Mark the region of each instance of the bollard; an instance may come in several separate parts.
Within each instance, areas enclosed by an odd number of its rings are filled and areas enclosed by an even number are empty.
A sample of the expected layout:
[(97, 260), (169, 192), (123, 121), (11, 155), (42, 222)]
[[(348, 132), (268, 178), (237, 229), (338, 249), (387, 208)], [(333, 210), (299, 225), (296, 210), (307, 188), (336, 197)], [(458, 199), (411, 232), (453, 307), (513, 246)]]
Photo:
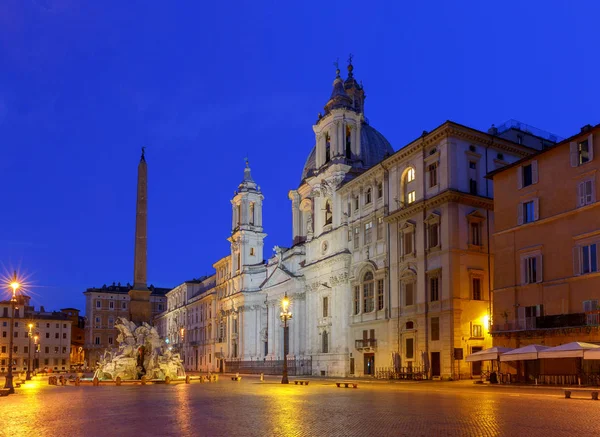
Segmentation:
[(591, 394), (592, 398), (592, 400), (598, 400), (598, 396), (599, 392), (595, 391), (594, 390)]
[(565, 397), (566, 399), (570, 399), (571, 395), (571, 391), (567, 390), (565, 390)]
[(186, 375), (185, 383), (188, 384), (190, 384), (190, 376), (188, 375)]
[(94, 376), (92, 383), (93, 381), (93, 386), (99, 386), (99, 380), (97, 376), (95, 378)]
[(116, 382), (116, 386), (121, 386), (122, 381), (120, 376), (118, 376), (115, 381)]
[(538, 385), (538, 378), (535, 378), (535, 385)]
[(170, 384), (171, 380), (172, 379), (168, 376), (166, 376), (164, 382), (165, 380), (165, 384)]
[(260, 376), (260, 381), (263, 382), (264, 382), (264, 373), (261, 373)]
[(578, 385), (581, 386), (581, 379), (582, 378), (578, 377)]
[(141, 384), (144, 385), (146, 385), (147, 379), (145, 375), (143, 376), (142, 376), (141, 380)]

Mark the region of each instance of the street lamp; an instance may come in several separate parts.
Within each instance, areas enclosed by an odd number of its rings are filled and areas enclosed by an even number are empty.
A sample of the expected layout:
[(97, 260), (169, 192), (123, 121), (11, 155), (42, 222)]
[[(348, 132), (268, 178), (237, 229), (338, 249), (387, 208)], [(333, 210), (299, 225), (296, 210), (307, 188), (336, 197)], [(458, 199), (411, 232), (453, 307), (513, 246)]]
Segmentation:
[[(34, 369), (37, 369), (39, 366), (38, 350), (38, 340), (39, 338), (36, 334), (34, 337), (35, 352), (34, 359)], [(36, 372), (35, 370), (34, 373)]]
[(32, 329), (33, 325), (34, 324), (30, 323), (28, 325), (29, 329), (28, 336), (28, 363), (26, 375), (26, 380), (31, 380), (31, 347)]
[(17, 280), (17, 275), (15, 270), (10, 286), (12, 288), (11, 309), (10, 327), (9, 352), (9, 363), (8, 372), (5, 378), (5, 384), (4, 388), (9, 390), (9, 394), (14, 394), (13, 377), (13, 353), (14, 331), (14, 320), (16, 301), (17, 303), (16, 295), (17, 289), (21, 286)]
[(282, 307), (282, 310), (280, 314), (280, 317), (284, 324), (284, 348), (283, 367), (282, 384), (289, 384), (288, 377), (287, 361), (288, 349), (288, 327), (287, 322), (292, 318), (292, 314), (289, 310), (289, 300), (286, 292), (281, 303)]
[(182, 355), (181, 357), (183, 361), (184, 369), (185, 367), (185, 346), (184, 342), (185, 328), (183, 327), (182, 326), (180, 330), (181, 342), (181, 351)]

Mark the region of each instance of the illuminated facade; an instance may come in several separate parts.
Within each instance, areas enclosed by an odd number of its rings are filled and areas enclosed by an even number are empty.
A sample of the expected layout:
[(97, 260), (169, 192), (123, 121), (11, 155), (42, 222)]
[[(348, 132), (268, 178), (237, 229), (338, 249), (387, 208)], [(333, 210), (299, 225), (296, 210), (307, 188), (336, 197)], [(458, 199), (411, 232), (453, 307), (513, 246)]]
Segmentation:
[[(72, 321), (67, 315), (61, 312), (47, 312), (42, 306), (38, 312), (30, 304), (30, 296), (19, 296), (16, 308), (14, 322), (13, 371), (25, 372), (27, 368), (29, 357), (31, 357), (32, 369), (46, 369), (56, 371), (70, 370), (71, 337)], [(0, 344), (0, 372), (6, 372), (8, 364), (8, 356), (11, 308), (10, 301), (1, 301), (0, 306), (0, 327), (1, 331)], [(34, 336), (38, 337), (37, 354)], [(32, 337), (29, 341), (30, 323)]]
[[(130, 284), (123, 286), (114, 283), (110, 286), (105, 285), (99, 288), (89, 288), (83, 293), (86, 300), (86, 318), (84, 351), (87, 366), (94, 367), (106, 349), (115, 348), (118, 331), (114, 326), (118, 317), (129, 318), (129, 306), (130, 298), (128, 293), (132, 288)], [(150, 298), (151, 310), (153, 317), (164, 311), (166, 307), (166, 300), (165, 293), (170, 289), (162, 288), (155, 288), (152, 284), (149, 288), (151, 292)]]
[[(588, 125), (572, 137), (531, 157), (519, 161), (491, 175), (496, 189), (494, 208), (496, 212), (495, 247), (495, 265), (493, 327), (494, 345), (517, 347), (533, 344), (555, 346), (574, 341), (598, 343), (600, 339), (599, 305), (600, 299), (600, 205), (598, 201), (600, 160), (600, 125), (593, 127)], [(567, 363), (576, 374), (575, 360), (542, 360), (547, 367), (554, 363), (560, 367), (540, 369), (538, 373), (564, 373)]]
[[(364, 115), (365, 89), (355, 80), (351, 63), (345, 81), (337, 70), (330, 99), (313, 127), (315, 143), (305, 164), (299, 186), (289, 192), (292, 210), (292, 245), (288, 248), (276, 246), (272, 257), (263, 262), (263, 195), (247, 164), (242, 181), (232, 200), (232, 224), (229, 256), (215, 263), (214, 287), (186, 293), (186, 299), (178, 299), (184, 284), (168, 293), (168, 307), (159, 324), (162, 335), (173, 336), (177, 329), (185, 333), (205, 328), (205, 337), (183, 335), (187, 369), (221, 370), (229, 360), (262, 361), (283, 359), (283, 334), (280, 302), (287, 293), (293, 318), (289, 323), (289, 358), (311, 359), (313, 375), (374, 375), (378, 368), (420, 367), (428, 363), (432, 376), (449, 377), (471, 375), (471, 366), (454, 359), (455, 350), (463, 348), (464, 355), (492, 344), (485, 321), (489, 316), (490, 264), (488, 229), (493, 223), (491, 182), (483, 177), (488, 171), (513, 162), (553, 142), (535, 135), (521, 125), (509, 124), (486, 133), (448, 122), (395, 152), (385, 137), (370, 125)], [(190, 311), (198, 305), (205, 305), (202, 322)], [(201, 345), (206, 353), (196, 355)], [(176, 324), (185, 319), (185, 327)]]

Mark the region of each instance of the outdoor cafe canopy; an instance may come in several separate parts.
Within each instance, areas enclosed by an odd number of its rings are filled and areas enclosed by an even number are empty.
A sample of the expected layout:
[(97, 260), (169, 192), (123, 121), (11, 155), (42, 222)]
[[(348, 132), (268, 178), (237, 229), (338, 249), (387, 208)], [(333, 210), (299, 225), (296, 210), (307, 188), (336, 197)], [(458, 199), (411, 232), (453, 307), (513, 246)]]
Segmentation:
[(600, 360), (600, 348), (592, 348), (594, 349), (589, 349), (585, 351), (584, 350), (584, 354), (583, 358), (586, 360)]
[(580, 358), (584, 357), (584, 352), (591, 349), (600, 349), (600, 346), (594, 344), (582, 342), (572, 342), (547, 349), (544, 351), (538, 353), (539, 358), (571, 358), (573, 357)]
[(487, 349), (471, 354), (466, 357), (466, 362), (472, 362), (493, 360), (497, 360), (500, 355), (513, 350), (511, 348), (499, 347), (493, 347), (488, 349)]
[(539, 352), (549, 349), (549, 347), (547, 346), (532, 344), (505, 353), (500, 356), (500, 361), (504, 362), (507, 361), (535, 360), (539, 358), (538, 355)]

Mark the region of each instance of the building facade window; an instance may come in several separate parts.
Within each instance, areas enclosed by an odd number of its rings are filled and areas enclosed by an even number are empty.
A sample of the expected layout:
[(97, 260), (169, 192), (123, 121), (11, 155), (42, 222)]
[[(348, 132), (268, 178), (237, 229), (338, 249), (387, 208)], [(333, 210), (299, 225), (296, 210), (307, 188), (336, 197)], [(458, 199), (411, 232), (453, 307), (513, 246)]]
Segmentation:
[(439, 246), (439, 224), (437, 223), (430, 223), (427, 228), (427, 232), (428, 248), (431, 249), (436, 247)]
[(433, 302), (439, 301), (440, 297), (439, 290), (439, 276), (429, 277), (429, 289), (430, 301)]
[(595, 188), (593, 179), (589, 179), (578, 183), (578, 206), (584, 206), (595, 202)]
[(251, 202), (249, 206), (249, 223), (250, 225), (254, 225), (254, 221), (255, 221), (254, 217), (255, 213), (255, 203), (253, 202)]
[(328, 333), (327, 331), (323, 331), (322, 336), (322, 353), (328, 353), (329, 349), (329, 342)]
[(431, 340), (434, 341), (438, 341), (440, 338), (440, 321), (439, 317), (432, 317), (431, 320)]
[(354, 314), (357, 315), (360, 313), (360, 286), (355, 286), (354, 289)]
[(407, 204), (411, 204), (415, 202), (416, 198), (416, 193), (413, 189), (413, 191), (408, 192), (407, 197)]
[(598, 245), (595, 243), (581, 247), (581, 262), (580, 273), (583, 274), (598, 272)]
[(591, 133), (587, 138), (581, 141), (571, 142), (570, 145), (570, 159), (572, 167), (576, 167), (584, 164), (593, 160), (593, 156), (594, 152), (593, 147), (593, 136)]
[(381, 279), (377, 281), (377, 309), (379, 310), (383, 310), (384, 306), (384, 281)]
[(359, 210), (359, 198), (360, 197), (356, 196), (354, 198), (354, 210), (355, 212)]
[(365, 204), (367, 205), (371, 203), (372, 201), (372, 192), (371, 188), (369, 188), (366, 190), (365, 197)]
[(522, 257), (521, 278), (523, 284), (529, 284), (533, 283), (542, 282), (542, 254), (537, 254), (535, 255), (527, 255)]
[(478, 324), (474, 324), (472, 325), (472, 329), (471, 336), (474, 338), (483, 338), (483, 329), (482, 325)]
[(355, 227), (354, 230), (354, 241), (353, 246), (354, 244), (354, 249), (358, 249), (359, 245), (359, 239), (360, 231), (358, 227)]
[(414, 282), (410, 281), (411, 282), (405, 282), (404, 285), (404, 302), (405, 306), (410, 306), (414, 305)]
[(372, 235), (372, 222), (369, 222), (364, 225), (364, 245), (369, 244), (371, 243)]
[(407, 172), (407, 182), (411, 182), (415, 180), (415, 172), (414, 168), (409, 168)]
[(471, 244), (477, 246), (481, 246), (481, 227), (480, 223), (472, 222), (470, 224), (470, 234)]
[(378, 199), (382, 198), (383, 196), (383, 184), (380, 182), (377, 187)]
[(101, 302), (100, 300), (96, 300), (96, 308), (99, 309), (101, 308)]
[(433, 163), (428, 165), (429, 181), (429, 188), (431, 188), (437, 186), (438, 182), (438, 164), (439, 163), (435, 162)]
[(363, 278), (363, 282), (362, 286), (363, 290), (363, 312), (368, 313), (374, 311), (374, 278), (372, 272), (366, 272)]
[(383, 234), (384, 226), (383, 217), (379, 217), (378, 219), (377, 217), (377, 240), (379, 240), (383, 239)]
[(477, 277), (473, 277), (472, 280), (472, 299), (475, 300), (482, 300), (481, 279), (482, 278)]
[(323, 317), (328, 317), (328, 297), (326, 296), (327, 297), (323, 297)]

